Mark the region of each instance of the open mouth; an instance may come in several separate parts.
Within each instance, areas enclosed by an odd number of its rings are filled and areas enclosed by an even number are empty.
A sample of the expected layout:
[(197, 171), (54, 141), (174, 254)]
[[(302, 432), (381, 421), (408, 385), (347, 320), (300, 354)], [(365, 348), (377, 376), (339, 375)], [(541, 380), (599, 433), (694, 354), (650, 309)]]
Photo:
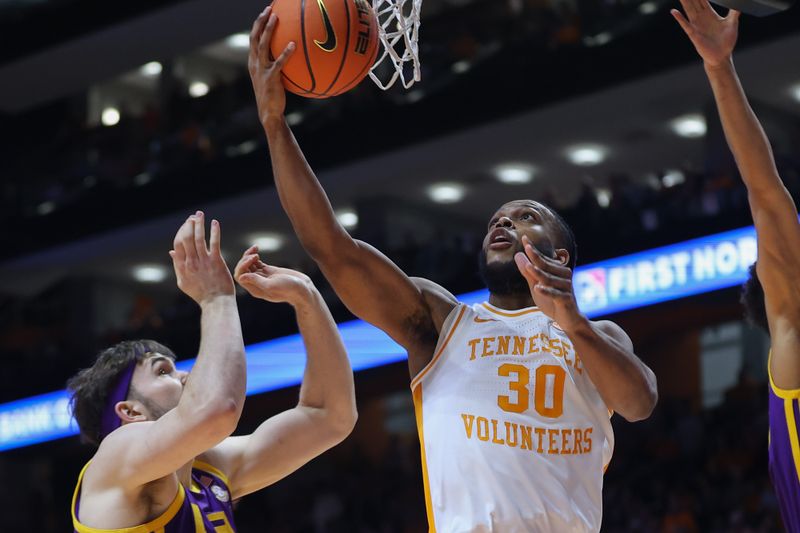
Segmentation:
[(490, 236), (489, 249), (494, 250), (499, 250), (508, 248), (512, 246), (513, 242), (509, 232), (501, 228), (497, 228), (499, 229), (494, 230)]

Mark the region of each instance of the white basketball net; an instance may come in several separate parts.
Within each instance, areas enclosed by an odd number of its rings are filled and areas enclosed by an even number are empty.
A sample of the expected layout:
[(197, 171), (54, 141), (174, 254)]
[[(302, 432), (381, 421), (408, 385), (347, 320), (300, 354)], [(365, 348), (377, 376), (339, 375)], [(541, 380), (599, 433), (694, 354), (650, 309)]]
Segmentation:
[[(378, 19), (378, 33), (382, 44), (383, 52), (372, 67), (369, 76), (382, 90), (388, 90), (399, 78), (404, 88), (409, 89), (413, 84), (421, 79), (420, 64), (418, 52), (418, 38), (422, 0), (373, 0), (373, 7)], [(385, 84), (378, 76), (385, 76), (387, 70), (393, 70)]]

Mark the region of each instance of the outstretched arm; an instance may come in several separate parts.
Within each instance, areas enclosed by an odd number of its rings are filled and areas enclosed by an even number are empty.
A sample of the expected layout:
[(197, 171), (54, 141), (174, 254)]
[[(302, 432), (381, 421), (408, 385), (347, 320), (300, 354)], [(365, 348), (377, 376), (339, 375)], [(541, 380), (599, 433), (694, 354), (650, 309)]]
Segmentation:
[(306, 348), (307, 359), (298, 406), (265, 420), (252, 435), (228, 438), (210, 453), (209, 460), (228, 474), (234, 499), (267, 486), (284, 477), (323, 452), (342, 441), (352, 430), (357, 417), (354, 388), (353, 375), (345, 349), (334, 322), (321, 296), (307, 276), (291, 270), (270, 266), (261, 262), (255, 248), (250, 248), (236, 267), (236, 279), (253, 296), (275, 302), (287, 302), (294, 307), (300, 332)]
[(383, 330), (409, 351), (412, 373), (424, 366), (430, 358), (436, 342), (437, 328), (423, 294), (405, 274), (385, 256), (370, 245), (353, 239), (337, 220), (325, 192), (311, 169), (284, 118), (285, 91), (281, 81), (280, 69), (294, 49), (291, 45), (275, 62), (269, 61), (269, 45), (276, 18), (267, 10), (254, 24), (251, 34), (249, 67), (261, 121), (268, 140), (276, 186), (283, 206), (302, 245), (318, 264), (342, 301), (354, 314)]
[[(800, 228), (796, 206), (778, 174), (769, 142), (743, 91), (732, 61), (732, 52), (737, 39), (739, 12), (731, 10), (726, 17), (720, 17), (706, 0), (681, 0), (686, 16), (675, 10), (671, 12), (686, 33), (703, 59), (705, 69), (712, 88), (726, 138), (735, 158), (743, 180), (747, 188), (750, 206), (758, 237), (758, 251), (757, 272), (765, 293), (765, 300), (774, 351), (780, 351), (782, 339), (795, 336), (796, 329), (800, 324)], [(800, 386), (800, 362), (792, 373), (798, 376), (792, 387)], [(789, 351), (796, 353), (797, 346), (790, 346)]]
[(91, 465), (92, 477), (100, 487), (121, 487), (132, 490), (172, 473), (231, 434), (235, 430), (244, 403), (246, 384), (246, 369), (243, 343), (231, 274), (220, 254), (220, 230), (218, 222), (212, 220), (210, 246), (206, 245), (203, 214), (199, 212), (184, 223), (176, 235), (172, 257), (180, 289), (197, 302), (202, 309), (200, 349), (196, 364), (188, 377), (178, 405), (157, 420), (136, 422), (124, 425), (104, 439)]

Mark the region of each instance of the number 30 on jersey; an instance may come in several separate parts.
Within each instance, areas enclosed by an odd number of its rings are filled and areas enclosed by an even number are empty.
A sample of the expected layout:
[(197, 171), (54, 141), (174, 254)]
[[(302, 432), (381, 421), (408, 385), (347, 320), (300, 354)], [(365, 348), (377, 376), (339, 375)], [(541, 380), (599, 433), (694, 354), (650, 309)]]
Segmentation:
[(531, 381), (530, 370), (525, 365), (508, 363), (498, 366), (498, 375), (502, 377), (510, 377), (508, 395), (499, 395), (497, 401), (500, 408), (506, 412), (521, 413), (529, 410), (531, 396), (529, 387), (533, 386), (534, 409), (540, 416), (548, 418), (559, 418), (563, 412), (563, 401), (566, 373), (561, 366), (548, 364), (540, 365), (535, 369), (533, 381)]

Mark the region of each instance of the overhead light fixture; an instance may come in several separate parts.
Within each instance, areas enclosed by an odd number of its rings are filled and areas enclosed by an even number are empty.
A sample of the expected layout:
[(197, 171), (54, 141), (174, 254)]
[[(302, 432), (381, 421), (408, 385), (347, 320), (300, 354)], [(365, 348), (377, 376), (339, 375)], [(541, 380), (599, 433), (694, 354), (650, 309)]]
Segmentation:
[(134, 180), (134, 185), (138, 186), (142, 186), (147, 184), (152, 181), (152, 175), (148, 172), (145, 171), (138, 174), (134, 177), (133, 182)]
[(158, 283), (164, 281), (167, 276), (167, 268), (161, 265), (155, 264), (144, 264), (134, 267), (132, 272), (135, 280), (145, 283)]
[(341, 225), (347, 229), (351, 229), (355, 228), (358, 224), (359, 217), (354, 210), (350, 209), (342, 209), (335, 212), (337, 219)]
[(791, 87), (791, 93), (793, 97), (796, 101), (800, 102), (800, 83), (798, 83)]
[(104, 126), (113, 126), (119, 123), (120, 119), (120, 113), (118, 109), (113, 107), (106, 107), (101, 114), (101, 121)]
[(638, 9), (640, 13), (645, 14), (651, 14), (655, 13), (658, 9), (658, 4), (653, 1), (647, 1), (641, 4), (640, 4)]
[(416, 103), (424, 98), (425, 94), (421, 89), (416, 89), (407, 93), (406, 98), (411, 103)]
[(523, 184), (531, 182), (535, 172), (535, 168), (531, 165), (523, 163), (511, 163), (501, 165), (495, 168), (494, 171), (496, 177), (500, 182), (508, 184)]
[(242, 49), (249, 48), (249, 34), (245, 33), (237, 33), (229, 36), (226, 40), (227, 45), (232, 48), (238, 49)]
[(301, 124), (304, 119), (304, 114), (298, 111), (295, 111), (290, 113), (286, 114), (286, 121), (289, 126), (295, 126)]
[(660, 180), (665, 188), (670, 188), (677, 185), (681, 184), (685, 182), (685, 175), (682, 171), (674, 169), (670, 169), (672, 170), (667, 170)]
[(454, 63), (451, 67), (452, 72), (457, 74), (461, 74), (466, 72), (470, 70), (471, 66), (470, 62), (466, 60), (461, 60)]
[(586, 144), (582, 145), (577, 145), (569, 148), (566, 153), (567, 157), (573, 164), (581, 166), (592, 166), (601, 163), (605, 160), (607, 152), (606, 148), (600, 145), (592, 144)]
[(204, 82), (200, 81), (195, 81), (190, 84), (189, 89), (189, 93), (191, 97), (198, 98), (204, 96), (209, 92), (210, 88), (208, 84)]
[(52, 201), (45, 201), (37, 206), (36, 210), (38, 215), (45, 216), (53, 212), (56, 208), (56, 204)]
[(248, 239), (248, 244), (257, 246), (260, 252), (273, 252), (278, 250), (284, 245), (284, 237), (277, 233), (259, 233), (250, 235)]
[(704, 136), (707, 130), (705, 118), (699, 114), (688, 114), (676, 118), (670, 122), (671, 127), (674, 132), (679, 135), (686, 138), (696, 138)]
[(608, 208), (610, 204), (611, 200), (613, 196), (611, 191), (606, 188), (598, 188), (595, 192), (597, 201), (600, 207), (604, 208)]
[(438, 203), (455, 203), (461, 201), (465, 193), (465, 187), (456, 183), (439, 183), (428, 188), (428, 195), (430, 199)]
[(161, 63), (156, 61), (152, 61), (145, 64), (139, 70), (142, 75), (148, 77), (153, 77), (158, 75), (162, 72), (163, 68)]

